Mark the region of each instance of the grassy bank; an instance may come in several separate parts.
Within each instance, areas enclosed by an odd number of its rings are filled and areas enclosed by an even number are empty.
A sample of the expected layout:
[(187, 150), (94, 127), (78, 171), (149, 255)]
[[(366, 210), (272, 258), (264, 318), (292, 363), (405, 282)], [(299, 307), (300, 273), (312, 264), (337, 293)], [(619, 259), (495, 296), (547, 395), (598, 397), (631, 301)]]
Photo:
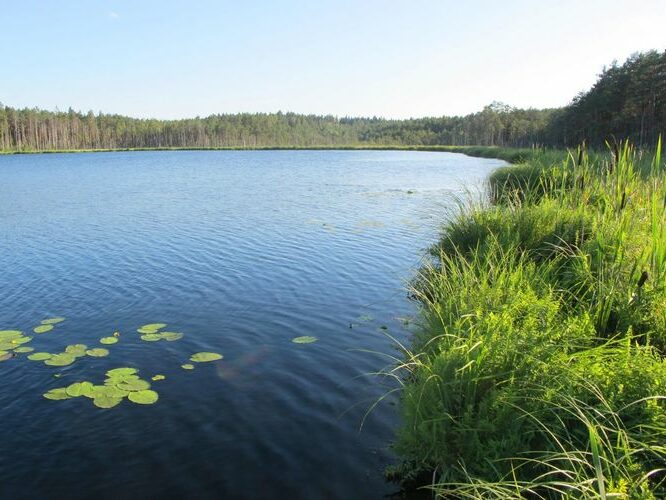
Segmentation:
[(437, 495), (456, 498), (664, 498), (666, 494), (666, 288), (666, 175), (659, 147), (654, 155), (641, 155), (628, 146), (592, 157), (581, 150), (567, 154), (509, 151), (481, 148), (460, 152), (503, 158), (520, 164), (500, 169), (490, 177), (488, 202), (465, 206), (443, 229), (441, 239), (431, 250), (431, 258), (414, 281), (412, 289), (422, 308), (421, 322), (399, 368), (402, 387), (401, 409), (403, 421), (395, 447), (404, 462), (391, 473), (405, 484), (427, 485)]

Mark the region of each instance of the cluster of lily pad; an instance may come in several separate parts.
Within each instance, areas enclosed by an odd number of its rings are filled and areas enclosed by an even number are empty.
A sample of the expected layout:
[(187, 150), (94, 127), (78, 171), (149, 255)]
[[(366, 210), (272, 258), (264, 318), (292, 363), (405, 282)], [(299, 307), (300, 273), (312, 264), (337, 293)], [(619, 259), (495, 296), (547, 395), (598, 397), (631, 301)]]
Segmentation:
[[(28, 353), (34, 351), (34, 348), (23, 345), (29, 343), (34, 337), (26, 336), (21, 330), (0, 330), (0, 361), (4, 361), (15, 356), (15, 354)], [(62, 316), (46, 319), (41, 321), (39, 325), (33, 328), (33, 332), (39, 334), (45, 333), (53, 329), (55, 325), (65, 320)]]
[[(158, 393), (151, 389), (151, 383), (139, 377), (137, 368), (121, 367), (106, 372), (106, 379), (100, 386), (88, 381), (75, 382), (66, 387), (53, 389), (44, 394), (45, 399), (60, 400), (84, 397), (91, 399), (95, 406), (101, 408), (111, 408), (117, 406), (125, 398), (134, 403), (147, 405), (155, 403), (159, 398)], [(63, 352), (54, 353), (44, 352), (33, 352), (35, 348), (24, 346), (34, 338), (25, 335), (19, 330), (0, 330), (0, 362), (13, 357), (18, 353), (32, 353), (27, 356), (30, 361), (43, 361), (46, 365), (59, 367), (71, 365), (78, 359), (86, 356), (93, 357), (104, 357), (109, 355), (109, 350), (101, 347), (88, 348), (86, 344), (76, 344), (68, 345)], [(168, 324), (163, 323), (151, 323), (142, 326), (137, 330), (141, 339), (148, 342), (163, 340), (171, 342), (183, 338), (183, 333), (164, 331)], [(204, 363), (224, 359), (221, 354), (213, 352), (198, 352), (191, 355), (188, 362), (180, 366), (186, 370), (192, 370), (196, 367), (193, 363)], [(65, 320), (62, 316), (42, 320), (32, 331), (37, 334), (42, 334), (53, 330), (55, 326)], [(102, 345), (112, 345), (119, 341), (120, 333), (116, 332), (99, 340)], [(315, 342), (318, 338), (310, 336), (294, 337), (291, 342), (302, 344)], [(164, 380), (166, 376), (158, 374), (151, 377), (152, 381)], [(61, 377), (57, 373), (54, 377)]]
[(108, 355), (109, 351), (103, 348), (94, 348), (90, 349), (84, 344), (75, 344), (71, 345), (68, 345), (63, 352), (58, 353), (36, 352), (28, 356), (28, 359), (34, 361), (43, 361), (45, 365), (54, 366), (66, 366), (70, 365), (76, 361), (76, 359), (86, 356), (95, 357), (104, 357)]
[(64, 321), (66, 319), (63, 317), (56, 317), (47, 319), (41, 321), (39, 325), (33, 328), (33, 332), (37, 334), (42, 334), (53, 330), (54, 326)]
[(0, 330), (0, 361), (2, 361), (13, 357), (14, 353), (20, 353), (31, 352), (33, 348), (22, 345), (31, 341), (33, 337), (25, 336), (21, 330)]
[(137, 330), (138, 333), (142, 334), (140, 338), (145, 341), (152, 342), (161, 340), (172, 341), (180, 340), (185, 334), (178, 332), (159, 331), (167, 326), (167, 324), (161, 323), (153, 323), (151, 324), (144, 325)]
[[(193, 354), (189, 357), (190, 361), (197, 363), (201, 363), (215, 361), (223, 359), (222, 355), (218, 353), (208, 352), (201, 352)], [(181, 365), (182, 368), (186, 370), (192, 370), (196, 367), (190, 363), (186, 363)]]
[[(107, 409), (117, 406), (125, 398), (136, 404), (148, 405), (153, 404), (159, 399), (158, 393), (151, 389), (151, 383), (139, 377), (137, 368), (123, 367), (106, 371), (106, 378), (102, 385), (96, 385), (88, 381), (76, 382), (66, 387), (53, 389), (43, 395), (46, 399), (57, 400), (62, 400), (80, 397), (90, 398), (96, 407)], [(165, 379), (164, 375), (154, 375), (151, 380), (157, 381)]]

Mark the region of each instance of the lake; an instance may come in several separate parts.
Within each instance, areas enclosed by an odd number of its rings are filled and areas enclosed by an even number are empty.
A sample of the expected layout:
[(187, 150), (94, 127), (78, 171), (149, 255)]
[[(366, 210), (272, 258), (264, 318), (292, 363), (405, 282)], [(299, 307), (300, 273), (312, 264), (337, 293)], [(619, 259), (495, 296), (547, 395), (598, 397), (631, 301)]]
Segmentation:
[[(182, 151), (0, 156), (0, 330), (21, 330), (34, 339), (23, 345), (54, 354), (73, 344), (109, 349), (108, 357), (81, 357), (68, 366), (50, 366), (21, 354), (0, 363), (0, 478), (0, 496), (4, 498), (328, 498), (381, 498), (397, 489), (383, 479), (383, 469), (395, 460), (389, 447), (399, 421), (396, 392), (386, 397), (364, 418), (372, 403), (396, 385), (371, 374), (389, 366), (396, 351), (392, 339), (407, 341), (417, 306), (408, 300), (406, 286), (457, 200), (480, 188), (488, 174), (503, 162), (448, 153), (384, 151)], [(102, 385), (107, 369), (133, 366), (144, 380), (161, 373), (166, 380), (150, 382), (160, 398), (154, 405), (138, 405), (126, 399), (113, 408), (99, 409), (86, 396), (54, 401), (43, 398), (45, 392), (83, 380)], [(185, 333), (181, 340), (146, 342), (136, 330), (146, 323), (167, 323), (166, 330)], [(224, 359), (183, 369), (193, 352), (221, 353)], [(57, 315), (67, 319), (45, 334), (31, 333), (41, 320)], [(101, 345), (98, 339), (120, 332), (114, 345)], [(292, 343), (299, 336), (316, 336), (315, 343)]]

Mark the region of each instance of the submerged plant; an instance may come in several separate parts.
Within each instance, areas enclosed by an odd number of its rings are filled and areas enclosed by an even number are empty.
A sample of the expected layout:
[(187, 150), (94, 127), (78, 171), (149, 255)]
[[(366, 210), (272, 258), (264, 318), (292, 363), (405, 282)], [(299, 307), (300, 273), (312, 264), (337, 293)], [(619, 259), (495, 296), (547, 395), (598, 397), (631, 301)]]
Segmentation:
[(65, 317), (52, 317), (54, 318), (50, 318), (42, 320), (41, 323), (43, 325), (54, 325), (62, 322), (65, 321)]

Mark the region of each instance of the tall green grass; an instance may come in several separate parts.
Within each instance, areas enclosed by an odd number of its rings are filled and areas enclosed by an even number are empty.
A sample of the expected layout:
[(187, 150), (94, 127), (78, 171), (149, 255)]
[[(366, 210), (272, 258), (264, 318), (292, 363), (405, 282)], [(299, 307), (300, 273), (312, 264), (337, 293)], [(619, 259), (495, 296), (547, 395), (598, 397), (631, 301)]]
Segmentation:
[(413, 293), (422, 306), (421, 322), (409, 348), (403, 348), (401, 409), (404, 420), (395, 447), (403, 462), (392, 473), (405, 483), (420, 482), (438, 496), (457, 498), (663, 498), (666, 494), (666, 178), (660, 143), (653, 155), (642, 154), (626, 143), (608, 153), (591, 155), (582, 149), (555, 157), (535, 153), (526, 163), (497, 170), (489, 180), (490, 202), (469, 205), (444, 226), (441, 238), (413, 284)]

